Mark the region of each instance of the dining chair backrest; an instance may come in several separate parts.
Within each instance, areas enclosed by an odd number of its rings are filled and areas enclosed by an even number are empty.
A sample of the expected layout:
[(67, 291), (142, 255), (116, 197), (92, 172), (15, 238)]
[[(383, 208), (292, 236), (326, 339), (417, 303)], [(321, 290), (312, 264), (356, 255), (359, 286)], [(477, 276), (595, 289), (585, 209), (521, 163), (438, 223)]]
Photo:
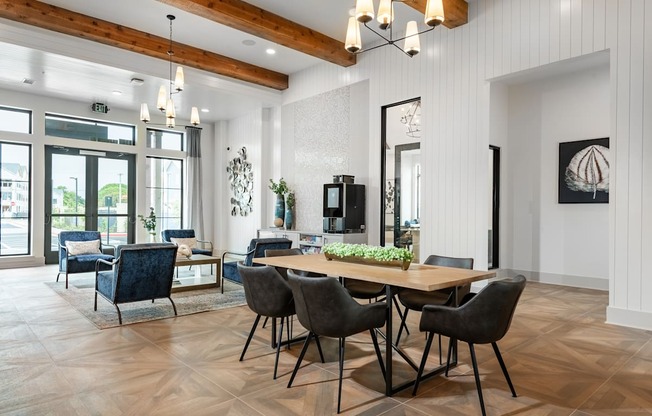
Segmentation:
[(260, 315), (272, 317), (286, 316), (294, 313), (294, 305), (292, 291), (285, 279), (278, 273), (274, 267), (268, 266), (255, 267), (245, 266), (241, 260), (237, 266), (243, 283), (246, 301), (250, 309)]

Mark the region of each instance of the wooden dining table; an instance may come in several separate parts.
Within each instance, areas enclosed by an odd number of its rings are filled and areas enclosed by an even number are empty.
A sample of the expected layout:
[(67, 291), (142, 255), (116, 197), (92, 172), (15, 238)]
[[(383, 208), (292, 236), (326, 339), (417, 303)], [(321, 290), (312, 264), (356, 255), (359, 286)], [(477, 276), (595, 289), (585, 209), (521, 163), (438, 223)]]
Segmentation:
[[(392, 343), (392, 313), (393, 305), (392, 288), (407, 288), (425, 291), (429, 291), (448, 288), (454, 288), (477, 281), (495, 277), (495, 272), (463, 269), (417, 264), (411, 264), (408, 270), (402, 270), (397, 267), (387, 267), (364, 264), (352, 263), (326, 259), (323, 254), (314, 254), (310, 255), (302, 255), (256, 258), (254, 263), (324, 274), (334, 277), (353, 279), (369, 282), (384, 284), (386, 288), (387, 317), (386, 326), (386, 354), (385, 393), (388, 397), (414, 384), (415, 379), (397, 386), (393, 386), (392, 373), (393, 352), (395, 351), (416, 371), (419, 367), (397, 346)], [(440, 373), (446, 368), (443, 364), (421, 377), (427, 378)], [(454, 355), (452, 364), (456, 364), (456, 344), (454, 344)]]

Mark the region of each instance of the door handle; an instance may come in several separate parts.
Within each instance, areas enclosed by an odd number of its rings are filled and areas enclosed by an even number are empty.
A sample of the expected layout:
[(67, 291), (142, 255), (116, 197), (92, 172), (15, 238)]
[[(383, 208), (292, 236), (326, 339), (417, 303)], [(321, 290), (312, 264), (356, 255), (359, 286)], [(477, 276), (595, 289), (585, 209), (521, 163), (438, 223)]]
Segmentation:
[(45, 216), (45, 222), (44, 220), (45, 225), (46, 225), (50, 224), (51, 220), (51, 215), (46, 213)]

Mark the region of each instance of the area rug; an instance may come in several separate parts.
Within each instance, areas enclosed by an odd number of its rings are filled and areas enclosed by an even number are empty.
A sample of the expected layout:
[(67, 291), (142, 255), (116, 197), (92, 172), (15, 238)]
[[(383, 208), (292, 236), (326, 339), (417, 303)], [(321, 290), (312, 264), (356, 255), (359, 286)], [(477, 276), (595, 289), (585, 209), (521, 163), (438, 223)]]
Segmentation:
[[(98, 311), (93, 311), (94, 295), (94, 283), (85, 279), (70, 283), (68, 290), (63, 282), (45, 282), (45, 284), (67, 301), (67, 302), (99, 328), (103, 329), (120, 326), (117, 312), (114, 306), (103, 298), (98, 295)], [(178, 316), (187, 315), (244, 305), (246, 302), (242, 286), (225, 281), (225, 289), (222, 295), (220, 288), (187, 291), (174, 293), (171, 296), (176, 305)], [(171, 302), (167, 299), (158, 299), (154, 302), (148, 301), (120, 304), (123, 325), (175, 317)]]

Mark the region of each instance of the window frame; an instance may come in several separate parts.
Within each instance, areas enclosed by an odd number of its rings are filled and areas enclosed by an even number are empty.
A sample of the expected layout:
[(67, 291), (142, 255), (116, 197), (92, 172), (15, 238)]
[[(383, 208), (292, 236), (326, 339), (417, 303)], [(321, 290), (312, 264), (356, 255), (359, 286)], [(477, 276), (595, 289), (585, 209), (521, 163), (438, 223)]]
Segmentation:
[[(57, 137), (88, 142), (104, 143), (108, 144), (134, 146), (136, 145), (136, 139), (137, 135), (136, 126), (132, 124), (101, 120), (74, 116), (50, 112), (46, 112), (44, 115), (44, 136)], [(78, 122), (84, 124), (92, 124), (96, 126), (110, 126), (127, 128), (131, 129), (131, 141), (128, 143), (123, 142), (124, 139), (113, 139), (99, 140), (96, 138), (93, 140), (89, 138), (83, 138), (59, 135), (48, 134), (47, 122), (49, 118), (61, 119), (65, 121), (74, 122)]]
[[(2, 140), (0, 140), (0, 168), (2, 164), (2, 154), (4, 145), (19, 146), (27, 147), (27, 159), (28, 163), (27, 170), (27, 182), (27, 193), (26, 191), (27, 198), (26, 205), (28, 208), (28, 215), (25, 217), (8, 217), (11, 218), (27, 219), (27, 237), (26, 252), (21, 253), (3, 254), (1, 249), (0, 252), (0, 258), (4, 258), (20, 256), (28, 256), (32, 255), (32, 239), (33, 235), (32, 224), (33, 210), (32, 201), (33, 177), (32, 179), (33, 151), (32, 144), (26, 143), (19, 143)], [(0, 170), (0, 189), (4, 188), (4, 182), (2, 178), (1, 168)], [(0, 213), (0, 222), (1, 224), (6, 218)]]
[[(182, 158), (162, 156), (146, 155), (146, 165), (148, 164), (150, 159), (156, 159), (164, 161), (174, 161), (180, 163), (180, 174), (181, 174), (179, 191), (180, 191), (179, 223), (179, 228), (183, 228), (185, 219), (184, 216), (186, 191), (185, 182), (185, 159)], [(170, 189), (177, 190), (173, 188), (154, 187), (149, 184), (150, 176), (148, 175), (145, 184), (146, 200), (150, 197), (148, 196), (152, 189)], [(157, 231), (159, 233), (163, 230), (161, 227), (163, 218), (170, 219), (178, 218), (176, 217), (167, 216), (163, 217), (161, 212), (155, 211), (157, 216)]]
[(0, 131), (13, 133), (26, 134), (33, 134), (33, 110), (27, 109), (5, 106), (0, 106), (0, 112), (5, 111), (9, 112), (22, 113), (28, 114), (29, 119), (28, 121), (27, 132), (20, 131), (6, 130), (0, 130)]

